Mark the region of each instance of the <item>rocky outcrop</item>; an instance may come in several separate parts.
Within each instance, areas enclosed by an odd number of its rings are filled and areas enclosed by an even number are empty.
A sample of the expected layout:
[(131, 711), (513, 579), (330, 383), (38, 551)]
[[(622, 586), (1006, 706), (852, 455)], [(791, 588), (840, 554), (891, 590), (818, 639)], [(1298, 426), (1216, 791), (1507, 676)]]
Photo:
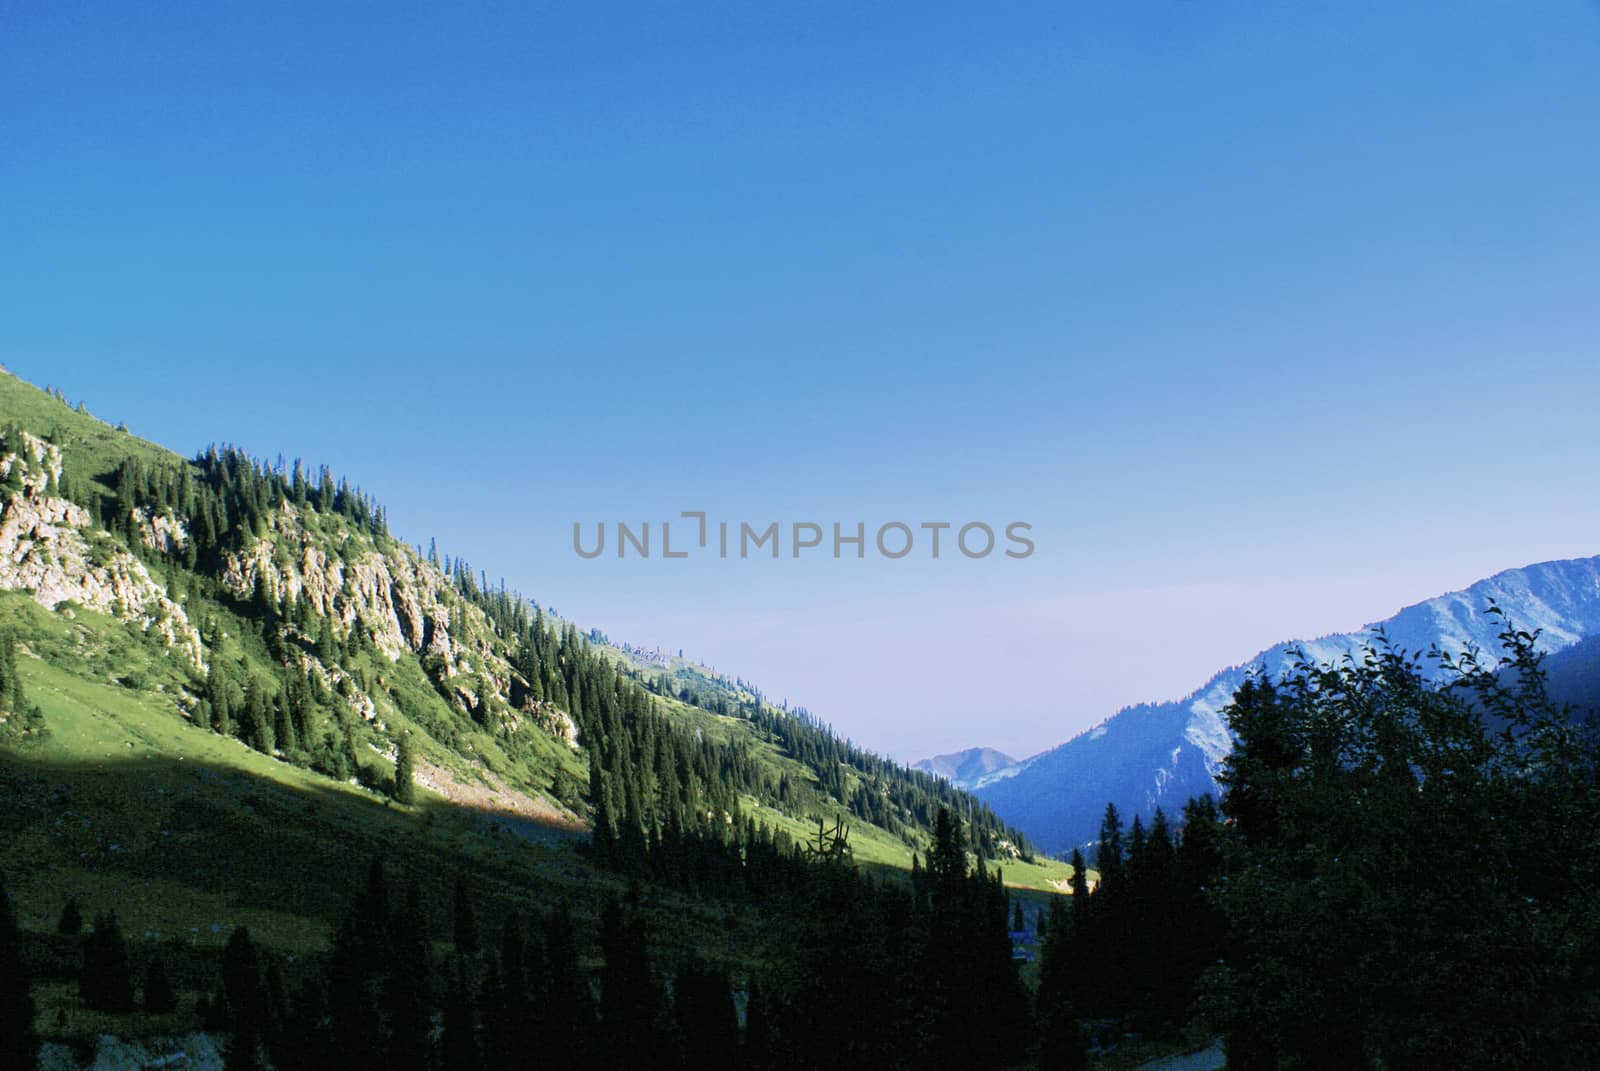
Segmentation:
[[(226, 557), (221, 570), (221, 584), (239, 600), (253, 597), (261, 585), (279, 602), (307, 601), (313, 613), (333, 621), (336, 633), (347, 640), (358, 621), (373, 642), (392, 662), (407, 654), (418, 656), (459, 711), (481, 717), (491, 699), (511, 732), (529, 723), (576, 748), (577, 728), (567, 713), (533, 699), (527, 683), (511, 668), (504, 645), (482, 611), (464, 601), (442, 571), (403, 543), (381, 548), (336, 518), (313, 514), (308, 517), (287, 501), (270, 516), (267, 534)], [(360, 713), (370, 719), (376, 715), (369, 703)]]
[(45, 493), (59, 479), (60, 457), (55, 447), (25, 434), (23, 442), (0, 458), (0, 481), (20, 465), (26, 470), (21, 489), (9, 492), (0, 506), (0, 589), (27, 591), (43, 608), (54, 609), (70, 601), (133, 623), (147, 633), (152, 631), (196, 668), (204, 667), (202, 641), (181, 606), (169, 599), (141, 562), (102, 531), (93, 529), (88, 512), (71, 501)]
[(183, 522), (165, 514), (159, 514), (153, 517), (146, 516), (144, 511), (136, 508), (131, 516), (144, 546), (165, 555), (181, 551), (188, 542), (189, 534), (187, 527)]
[[(481, 722), (492, 717), (507, 731), (535, 728), (577, 747), (577, 729), (567, 712), (533, 698), (533, 689), (512, 668), (506, 644), (482, 611), (462, 598), (449, 577), (409, 546), (375, 539), (339, 517), (283, 502), (244, 548), (225, 555), (218, 577), (223, 588), (239, 600), (251, 600), (262, 586), (276, 602), (307, 603), (312, 613), (331, 622), (337, 636), (347, 643), (357, 626), (391, 660), (415, 656), (459, 711)], [(63, 459), (57, 446), (23, 431), (0, 443), (0, 589), (25, 590), (39, 605), (52, 609), (74, 604), (115, 616), (155, 635), (197, 669), (205, 669), (205, 651), (197, 631), (140, 558), (109, 533), (94, 525), (88, 510), (59, 495)], [(130, 532), (145, 549), (162, 556), (182, 554), (192, 537), (185, 517), (135, 508)], [(357, 717), (378, 720), (381, 707), (341, 670), (306, 655), (305, 668), (343, 695)]]
[(375, 643), (393, 661), (403, 652), (439, 654), (453, 668), (466, 652), (451, 636), (450, 625), (456, 599), (443, 575), (402, 548), (385, 554), (335, 520), (336, 532), (308, 531), (294, 505), (286, 503), (272, 517), (268, 536), (254, 541), (247, 549), (231, 553), (224, 562), (221, 579), (224, 587), (240, 599), (250, 598), (263, 580), (275, 599), (293, 601), (304, 597), (315, 613), (334, 621), (340, 634), (347, 634), (359, 617)]

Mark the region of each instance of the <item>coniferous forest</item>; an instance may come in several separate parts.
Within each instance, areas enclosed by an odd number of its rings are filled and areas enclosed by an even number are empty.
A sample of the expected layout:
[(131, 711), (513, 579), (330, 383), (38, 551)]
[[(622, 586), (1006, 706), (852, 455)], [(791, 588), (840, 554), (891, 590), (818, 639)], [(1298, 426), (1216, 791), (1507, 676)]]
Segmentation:
[(1597, 1071), (1600, 1067), (1600, 545), (1596, 267), (1600, 240), (1600, 3), (1330, 3), (139, 3), (0, 0), (0, 1071)]
[[(6, 516), (31, 534), (6, 592), (0, 654), (0, 757), (6, 890), (0, 909), (0, 1067), (23, 1069), (85, 1031), (195, 1032), (214, 1039), (225, 1067), (260, 1068), (1067, 1068), (1220, 1042), (1233, 1068), (1588, 1067), (1600, 1060), (1600, 795), (1591, 727), (1549, 696), (1536, 638), (1505, 621), (1499, 650), (1460, 657), (1392, 649), (1380, 635), (1362, 657), (1245, 682), (1225, 713), (1235, 740), (1220, 794), (1128, 822), (1108, 804), (1097, 840), (1055, 864), (968, 794), (852, 745), (807, 712), (771, 703), (751, 684), (678, 661), (664, 669), (566, 621), (457, 559), (397, 541), (380, 504), (330, 473), (214, 448), (187, 462), (10, 381), (15, 420), (4, 430)], [(123, 810), (154, 815), (144, 830), (110, 844), (92, 829), (126, 820)], [(206, 917), (247, 906), (254, 921), (199, 930), (200, 895)], [(1062, 879), (1020, 887), (1007, 874), (1049, 865)], [(539, 822), (495, 807), (500, 796), (538, 804)]]

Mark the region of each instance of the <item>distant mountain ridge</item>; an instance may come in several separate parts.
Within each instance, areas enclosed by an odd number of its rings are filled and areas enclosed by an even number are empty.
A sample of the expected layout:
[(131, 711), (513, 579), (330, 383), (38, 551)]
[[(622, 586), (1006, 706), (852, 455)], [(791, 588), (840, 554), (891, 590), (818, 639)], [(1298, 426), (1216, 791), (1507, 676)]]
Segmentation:
[[(1148, 820), (1158, 805), (1173, 813), (1191, 796), (1215, 791), (1217, 773), (1233, 742), (1221, 713), (1249, 672), (1283, 673), (1300, 649), (1315, 662), (1331, 661), (1361, 649), (1380, 627), (1395, 647), (1422, 652), (1435, 645), (1452, 656), (1475, 646), (1490, 657), (1497, 653), (1502, 622), (1484, 612), (1492, 600), (1520, 630), (1540, 630), (1539, 649), (1558, 652), (1600, 632), (1600, 557), (1545, 562), (1500, 572), (1461, 590), (1423, 601), (1358, 631), (1277, 644), (1243, 663), (1221, 670), (1197, 690), (1176, 701), (1133, 705), (1054, 748), (983, 776), (972, 787), (1002, 818), (1021, 829), (1046, 851), (1059, 854), (1093, 839), (1107, 801), (1115, 802), (1127, 820), (1138, 814)], [(1424, 660), (1425, 673), (1436, 669)]]
[(946, 779), (959, 788), (970, 788), (988, 775), (1000, 769), (1016, 765), (1017, 760), (995, 749), (987, 747), (975, 747), (952, 753), (935, 756), (912, 764), (913, 769), (927, 772)]

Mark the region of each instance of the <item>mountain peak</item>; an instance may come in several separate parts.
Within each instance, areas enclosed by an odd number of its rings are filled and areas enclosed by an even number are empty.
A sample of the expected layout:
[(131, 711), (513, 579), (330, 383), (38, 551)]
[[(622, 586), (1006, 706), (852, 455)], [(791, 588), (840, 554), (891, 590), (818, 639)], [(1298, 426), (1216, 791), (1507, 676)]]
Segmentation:
[(1016, 760), (996, 749), (980, 746), (921, 760), (911, 765), (913, 769), (924, 771), (946, 779), (959, 788), (972, 788), (982, 777), (999, 769), (1014, 765)]
[[(1218, 672), (1193, 692), (1175, 701), (1133, 705), (1055, 747), (972, 783), (969, 787), (997, 813), (1050, 852), (1062, 852), (1092, 840), (1107, 802), (1114, 802), (1124, 815), (1149, 817), (1158, 806), (1173, 814), (1192, 796), (1215, 793), (1217, 774), (1233, 743), (1223, 713), (1239, 685), (1252, 672), (1280, 675), (1302, 655), (1316, 663), (1334, 662), (1373, 643), (1380, 628), (1392, 647), (1422, 653), (1435, 647), (1453, 657), (1477, 648), (1491, 661), (1500, 647), (1498, 636), (1508, 624), (1539, 635), (1538, 649), (1552, 654), (1600, 632), (1600, 557), (1542, 562), (1504, 570), (1461, 589), (1416, 603), (1357, 631), (1279, 643)], [(1486, 612), (1491, 602), (1505, 612), (1504, 619)], [(1421, 670), (1430, 676), (1438, 671), (1426, 658)]]

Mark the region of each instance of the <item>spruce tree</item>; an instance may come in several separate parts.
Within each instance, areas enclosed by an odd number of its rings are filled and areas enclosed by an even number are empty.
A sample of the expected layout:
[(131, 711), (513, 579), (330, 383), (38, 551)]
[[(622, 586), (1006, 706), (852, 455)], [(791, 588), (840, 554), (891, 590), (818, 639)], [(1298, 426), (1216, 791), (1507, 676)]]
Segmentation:
[(224, 949), (222, 960), (223, 989), (229, 1020), (229, 1032), (225, 1052), (226, 1071), (254, 1071), (262, 1066), (261, 1050), (270, 1029), (268, 993), (263, 982), (259, 955), (246, 928), (238, 927), (233, 931)]
[(242, 735), (246, 743), (264, 754), (272, 754), (275, 749), (275, 737), (272, 726), (272, 717), (269, 711), (267, 699), (260, 684), (255, 677), (251, 675), (246, 691), (244, 715), (240, 726)]
[(171, 1013), (177, 1009), (177, 1000), (164, 966), (159, 959), (152, 959), (147, 966), (143, 977), (142, 992), (142, 1004), (145, 1011), (150, 1014), (158, 1015)]
[(35, 1007), (30, 991), (29, 977), (22, 960), (20, 933), (3, 878), (0, 876), (0, 1067), (29, 1071), (36, 1067), (39, 1041), (34, 1029)]
[(610, 900), (601, 911), (601, 948), (603, 959), (599, 1012), (605, 1067), (656, 1066), (662, 1055), (657, 1023), (662, 997), (650, 970), (644, 919), (638, 909), (636, 893), (630, 893), (626, 908)]
[(540, 1047), (552, 1067), (580, 1067), (586, 1064), (593, 1045), (595, 1010), (589, 984), (580, 967), (577, 940), (570, 915), (565, 905), (558, 904), (547, 921), (545, 929), (545, 981), (543, 986), (540, 1028)]
[(414, 758), (409, 733), (402, 733), (398, 739), (393, 789), (393, 799), (404, 805), (410, 805), (415, 802), (414, 767)]
[(683, 1039), (689, 1064), (707, 1071), (734, 1071), (739, 1062), (739, 1043), (737, 1017), (727, 979), (723, 973), (699, 961), (692, 961), (679, 970), (674, 987), (674, 1012), (679, 1036)]
[(748, 988), (745, 1028), (741, 1048), (741, 1063), (745, 1071), (765, 1071), (774, 1065), (767, 1003), (757, 982), (751, 979)]
[(430, 1061), (430, 995), (427, 984), (432, 972), (427, 928), (417, 885), (411, 884), (404, 905), (396, 914), (391, 929), (391, 947), (387, 949), (383, 996), (388, 1027), (386, 1071), (426, 1071)]
[(127, 949), (114, 912), (107, 912), (96, 917), (92, 931), (84, 945), (83, 965), (79, 981), (80, 997), (88, 1007), (101, 1011), (119, 1013), (131, 1011), (135, 1008), (132, 974)]
[(453, 937), (456, 950), (464, 955), (475, 955), (479, 947), (479, 935), (468, 881), (465, 872), (458, 872), (455, 883), (454, 898), (454, 920)]
[(219, 734), (228, 735), (231, 730), (231, 704), (226, 673), (220, 656), (214, 646), (207, 681), (207, 701), (210, 718), (210, 728)]
[[(458, 961), (451, 973), (443, 1010), (440, 1044), (441, 1065), (449, 1071), (478, 1071), (484, 1066), (477, 1031), (477, 1011), (468, 963)], [(571, 1064), (553, 1064), (553, 1066), (575, 1066)]]
[(63, 935), (74, 936), (82, 932), (83, 920), (80, 906), (76, 898), (72, 897), (67, 900), (57, 924), (57, 932)]

